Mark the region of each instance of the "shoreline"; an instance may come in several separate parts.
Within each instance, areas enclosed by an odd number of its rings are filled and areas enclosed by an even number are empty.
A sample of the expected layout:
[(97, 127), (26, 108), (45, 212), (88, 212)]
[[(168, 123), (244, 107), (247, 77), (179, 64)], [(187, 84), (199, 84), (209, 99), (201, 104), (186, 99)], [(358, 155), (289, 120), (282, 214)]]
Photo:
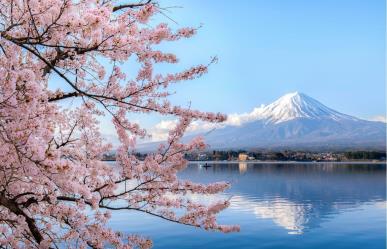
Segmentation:
[(205, 163), (216, 164), (237, 164), (241, 163), (252, 164), (369, 164), (386, 165), (387, 163), (386, 161), (253, 161), (255, 160), (247, 161), (239, 161), (235, 160), (233, 161), (189, 161), (189, 164), (201, 164)]
[[(237, 164), (241, 163), (252, 164), (368, 164), (383, 165), (387, 165), (387, 161), (268, 161), (270, 160), (264, 161), (254, 160), (246, 161), (242, 161), (234, 160), (232, 161), (188, 161), (189, 164), (203, 164), (207, 163), (214, 164)], [(117, 160), (103, 160), (101, 161), (110, 162), (114, 162)]]

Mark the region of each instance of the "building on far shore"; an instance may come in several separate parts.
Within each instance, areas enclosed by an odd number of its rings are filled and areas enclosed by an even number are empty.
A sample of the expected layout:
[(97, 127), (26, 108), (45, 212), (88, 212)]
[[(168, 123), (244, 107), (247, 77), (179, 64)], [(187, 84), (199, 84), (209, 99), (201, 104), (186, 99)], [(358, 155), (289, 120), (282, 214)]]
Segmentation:
[(244, 153), (239, 153), (238, 158), (239, 161), (246, 161), (248, 159), (248, 155)]

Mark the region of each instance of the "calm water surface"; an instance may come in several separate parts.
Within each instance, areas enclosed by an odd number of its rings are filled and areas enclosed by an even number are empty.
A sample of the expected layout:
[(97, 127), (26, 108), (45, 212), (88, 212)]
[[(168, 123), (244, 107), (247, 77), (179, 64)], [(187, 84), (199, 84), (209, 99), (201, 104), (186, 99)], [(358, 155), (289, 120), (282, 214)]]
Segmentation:
[(154, 243), (154, 248), (182, 249), (189, 248), (295, 248), (326, 248), (333, 249), (346, 248), (355, 249), (359, 248), (376, 249), (386, 248), (386, 165), (340, 164), (248, 164), (244, 163), (228, 164), (210, 164), (212, 167), (206, 169), (193, 162), (181, 175), (181, 178), (189, 179), (199, 182), (230, 181), (233, 187), (225, 194), (231, 198), (231, 207), (219, 214), (219, 222), (223, 224), (241, 224), (241, 233), (224, 234), (216, 232), (207, 232), (182, 225), (170, 223), (160, 219), (136, 213), (124, 212), (114, 214), (111, 221), (111, 225), (114, 229), (129, 233), (135, 233), (151, 237)]

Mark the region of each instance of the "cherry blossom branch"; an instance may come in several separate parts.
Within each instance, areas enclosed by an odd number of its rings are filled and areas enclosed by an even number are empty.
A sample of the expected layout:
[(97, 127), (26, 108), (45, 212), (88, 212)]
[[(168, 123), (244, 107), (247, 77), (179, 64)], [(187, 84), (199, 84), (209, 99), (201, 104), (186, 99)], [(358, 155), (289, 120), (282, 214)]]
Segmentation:
[[(177, 174), (186, 167), (185, 152), (204, 149), (204, 143), (199, 137), (186, 144), (181, 142), (184, 133), (191, 121), (198, 119), (213, 122), (222, 122), (225, 118), (223, 114), (207, 113), (172, 105), (168, 100), (171, 93), (167, 90), (171, 84), (194, 79), (206, 73), (209, 65), (199, 65), (177, 73), (158, 74), (153, 70), (157, 63), (178, 63), (176, 55), (155, 49), (162, 42), (169, 42), (191, 37), (198, 30), (194, 28), (181, 28), (173, 31), (166, 23), (150, 24), (150, 18), (160, 12), (158, 6), (151, 1), (117, 5), (118, 1), (102, 0), (79, 1), (73, 0), (28, 1), (11, 1), (0, 2), (0, 130), (0, 195), (0, 225), (8, 228), (0, 232), (0, 247), (11, 248), (15, 244), (26, 247), (51, 248), (66, 244), (87, 248), (102, 248), (107, 244), (117, 248), (150, 248), (149, 240), (135, 236), (123, 238), (108, 227), (109, 210), (124, 209), (147, 213), (177, 223), (225, 232), (238, 230), (233, 226), (227, 227), (216, 224), (216, 214), (228, 206), (228, 201), (202, 204), (196, 202), (186, 193), (210, 195), (220, 193), (228, 187), (228, 183), (217, 183), (206, 185), (179, 180)], [(159, 149), (142, 160), (135, 156), (136, 139), (144, 137), (148, 132), (138, 124), (129, 120), (128, 113), (148, 114), (153, 112), (178, 117), (180, 121), (176, 127), (172, 127), (167, 141)], [(111, 150), (112, 146), (102, 139), (99, 120), (103, 115), (110, 115), (120, 143), (117, 152), (117, 161), (114, 167), (102, 161), (102, 156)], [(134, 75), (126, 73), (122, 64), (134, 57), (139, 69)], [(72, 98), (81, 99), (68, 109), (57, 102)], [(61, 80), (54, 84), (58, 89), (50, 89), (53, 74)], [(103, 60), (113, 64), (109, 75), (106, 64)], [(127, 182), (135, 184), (126, 189)], [(118, 200), (126, 203), (119, 207)], [(125, 190), (119, 189), (125, 183)]]
[(128, 4), (124, 4), (113, 7), (113, 12), (115, 12), (123, 9), (130, 8), (135, 8), (144, 6), (151, 3), (152, 0), (148, 0), (144, 3)]
[(7, 199), (3, 193), (0, 193), (0, 205), (5, 207), (7, 208), (14, 213), (14, 214), (19, 215), (24, 217), (30, 231), (32, 235), (38, 244), (43, 240), (43, 237), (40, 232), (36, 224), (34, 219), (30, 217), (21, 209), (19, 207), (16, 203), (11, 200)]

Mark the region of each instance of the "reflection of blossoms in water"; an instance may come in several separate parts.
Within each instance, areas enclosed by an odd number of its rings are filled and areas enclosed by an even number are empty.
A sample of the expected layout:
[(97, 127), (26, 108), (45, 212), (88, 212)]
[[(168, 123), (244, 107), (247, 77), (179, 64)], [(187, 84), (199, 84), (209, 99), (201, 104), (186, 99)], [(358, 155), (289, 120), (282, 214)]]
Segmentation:
[(241, 196), (233, 196), (231, 203), (231, 208), (240, 209), (244, 211), (250, 212), (255, 214), (258, 218), (267, 219), (271, 219), (275, 224), (288, 230), (288, 234), (303, 234), (304, 231), (309, 220), (308, 218), (308, 214), (312, 209), (312, 204), (297, 204), (290, 201), (278, 198), (271, 200), (262, 201), (253, 199), (251, 200)]

